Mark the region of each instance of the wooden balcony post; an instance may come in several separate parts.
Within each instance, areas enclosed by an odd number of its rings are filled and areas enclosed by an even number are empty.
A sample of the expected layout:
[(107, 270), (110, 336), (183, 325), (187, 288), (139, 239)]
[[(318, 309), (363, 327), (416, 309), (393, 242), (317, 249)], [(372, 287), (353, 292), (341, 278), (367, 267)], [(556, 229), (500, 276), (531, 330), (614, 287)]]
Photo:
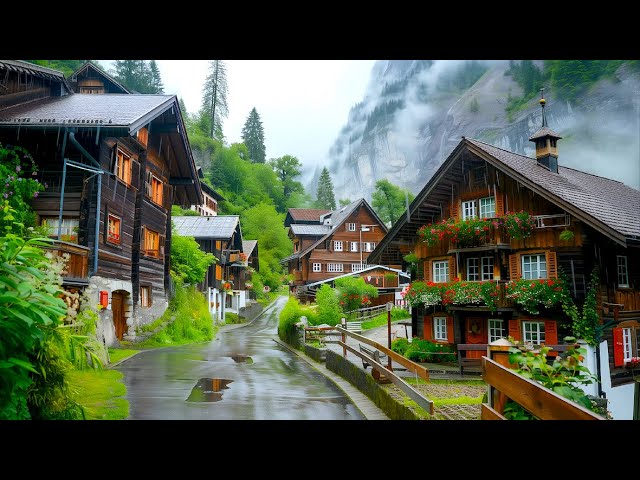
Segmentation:
[[(487, 357), (508, 368), (512, 368), (515, 366), (509, 362), (509, 349), (515, 345), (507, 340), (503, 338), (490, 343), (487, 347)], [(488, 397), (489, 405), (500, 414), (503, 414), (505, 404), (508, 400), (508, 397), (503, 393), (494, 389), (493, 387), (489, 386)]]

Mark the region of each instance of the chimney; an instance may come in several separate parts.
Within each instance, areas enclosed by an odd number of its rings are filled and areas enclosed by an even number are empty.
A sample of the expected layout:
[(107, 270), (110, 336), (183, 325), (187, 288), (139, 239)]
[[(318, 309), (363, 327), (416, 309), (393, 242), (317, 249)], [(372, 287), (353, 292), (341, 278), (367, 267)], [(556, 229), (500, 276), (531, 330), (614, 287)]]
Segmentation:
[(544, 88), (541, 88), (541, 98), (539, 102), (542, 109), (542, 127), (532, 135), (528, 140), (535, 143), (536, 149), (536, 159), (538, 164), (546, 168), (553, 173), (558, 173), (558, 160), (557, 140), (562, 138), (547, 126), (545, 111), (546, 100), (544, 98)]

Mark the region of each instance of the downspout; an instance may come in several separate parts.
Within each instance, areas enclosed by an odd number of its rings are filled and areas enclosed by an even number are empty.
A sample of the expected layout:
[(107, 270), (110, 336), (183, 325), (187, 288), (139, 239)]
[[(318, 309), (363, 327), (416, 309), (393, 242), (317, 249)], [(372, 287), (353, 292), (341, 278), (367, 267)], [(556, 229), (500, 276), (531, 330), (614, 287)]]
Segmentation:
[(84, 156), (93, 163), (95, 167), (101, 168), (100, 163), (94, 159), (90, 153), (79, 143), (75, 137), (75, 129), (71, 129), (69, 132), (68, 137), (71, 142), (82, 154)]

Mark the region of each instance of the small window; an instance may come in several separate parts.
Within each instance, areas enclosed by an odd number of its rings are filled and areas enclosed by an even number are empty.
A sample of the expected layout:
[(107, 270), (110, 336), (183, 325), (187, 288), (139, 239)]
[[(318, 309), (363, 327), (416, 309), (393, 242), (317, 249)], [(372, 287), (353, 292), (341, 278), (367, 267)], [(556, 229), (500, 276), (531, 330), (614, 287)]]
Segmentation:
[(145, 227), (144, 232), (143, 253), (148, 256), (159, 258), (161, 253), (160, 250), (160, 237), (159, 233), (151, 230)]
[(632, 343), (633, 333), (633, 329), (629, 327), (625, 328), (622, 328), (623, 348), (624, 357), (623, 358), (626, 364), (633, 356), (633, 347)]
[(113, 172), (118, 178), (128, 185), (131, 183), (131, 157), (127, 154), (118, 148), (116, 161)]
[(481, 279), (484, 281), (493, 280), (494, 276), (494, 257), (482, 257), (481, 260), (482, 271), (481, 272)]
[(449, 282), (449, 261), (433, 261), (433, 280), (435, 283), (444, 282)]
[(545, 254), (538, 254), (536, 255), (522, 255), (522, 277), (527, 280), (536, 279), (546, 279), (547, 275), (546, 258)]
[(434, 325), (434, 339), (440, 341), (448, 341), (447, 330), (447, 317), (433, 317)]
[[(79, 222), (79, 218), (63, 218), (62, 221), (61, 236), (59, 240), (71, 243), (77, 243), (78, 239)], [(58, 235), (59, 217), (42, 217), (42, 225), (47, 227), (48, 231), (48, 236), (56, 239)]]
[(480, 218), (492, 218), (496, 216), (495, 211), (495, 197), (491, 197), (481, 198), (479, 201)]
[(504, 322), (502, 319), (489, 319), (489, 341), (490, 343), (505, 337)]
[(343, 272), (343, 264), (333, 263), (328, 263), (327, 266), (327, 271), (330, 272)]
[(479, 276), (479, 258), (467, 258), (467, 281), (478, 281), (480, 277)]
[(629, 287), (628, 273), (627, 262), (627, 256), (617, 255), (617, 275), (618, 287)]
[(374, 242), (364, 242), (364, 247), (363, 251), (367, 252), (371, 252), (375, 249), (376, 243)]
[(342, 252), (343, 250), (343, 242), (341, 241), (334, 241), (334, 251), (338, 252)]
[(353, 252), (358, 252), (358, 242), (350, 242), (350, 251)]
[(476, 218), (476, 203), (473, 199), (472, 201), (466, 201), (462, 202), (462, 206), (463, 220), (471, 219)]
[(121, 241), (121, 219), (113, 214), (109, 214), (108, 219), (107, 242), (114, 244), (119, 245)]
[(141, 286), (140, 289), (140, 303), (141, 307), (150, 307), (152, 304), (151, 287), (149, 286)]
[(354, 263), (351, 266), (351, 271), (354, 272), (358, 272), (363, 270), (367, 266), (366, 264)]
[(313, 263), (313, 272), (321, 272), (321, 263)]
[(147, 176), (145, 186), (145, 192), (148, 198), (154, 203), (158, 205), (162, 206), (163, 202), (163, 192), (164, 186), (163, 182), (149, 171), (147, 171)]
[(354, 223), (347, 223), (346, 226), (346, 230), (351, 232), (355, 232), (356, 230), (356, 224)]
[(531, 343), (535, 345), (539, 345), (545, 342), (545, 326), (544, 322), (525, 321), (522, 323), (523, 327), (523, 341), (526, 343)]

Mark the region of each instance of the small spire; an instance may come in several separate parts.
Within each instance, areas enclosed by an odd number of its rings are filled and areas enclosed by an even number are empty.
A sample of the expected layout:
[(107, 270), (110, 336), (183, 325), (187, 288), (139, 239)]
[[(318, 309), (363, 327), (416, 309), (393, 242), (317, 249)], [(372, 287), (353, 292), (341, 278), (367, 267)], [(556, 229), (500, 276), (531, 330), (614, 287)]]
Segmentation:
[(546, 101), (544, 98), (544, 87), (542, 87), (541, 89), (540, 87), (541, 97), (539, 101), (542, 109), (542, 127), (546, 127), (547, 125), (545, 111), (545, 107)]

